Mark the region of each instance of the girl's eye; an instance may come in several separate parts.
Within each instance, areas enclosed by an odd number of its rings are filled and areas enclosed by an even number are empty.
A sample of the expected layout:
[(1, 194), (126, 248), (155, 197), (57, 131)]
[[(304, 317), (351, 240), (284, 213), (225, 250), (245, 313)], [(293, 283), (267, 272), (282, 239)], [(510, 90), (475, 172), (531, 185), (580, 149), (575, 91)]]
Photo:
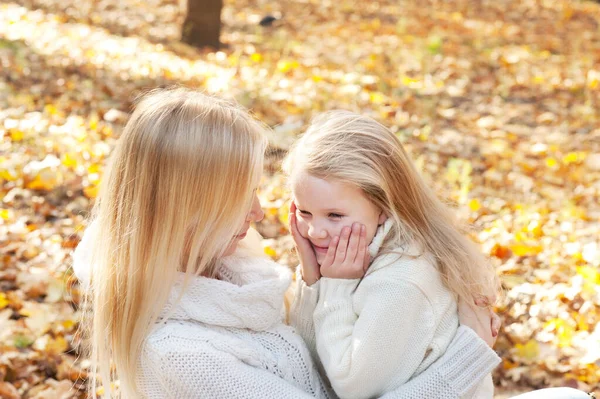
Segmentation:
[(309, 216), (311, 215), (310, 212), (302, 210), (297, 209), (299, 210), (298, 211), (301, 215), (305, 216)]
[(338, 219), (343, 217), (343, 215), (336, 213), (330, 213), (328, 216), (331, 218)]

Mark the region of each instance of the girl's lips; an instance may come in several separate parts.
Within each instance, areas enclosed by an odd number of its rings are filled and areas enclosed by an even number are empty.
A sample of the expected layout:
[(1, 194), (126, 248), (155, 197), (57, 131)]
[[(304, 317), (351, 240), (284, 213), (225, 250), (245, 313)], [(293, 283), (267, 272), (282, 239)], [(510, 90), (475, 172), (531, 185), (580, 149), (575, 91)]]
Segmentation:
[(312, 245), (316, 252), (320, 253), (324, 253), (326, 254), (328, 250), (328, 247), (321, 247), (314, 244), (312, 244)]

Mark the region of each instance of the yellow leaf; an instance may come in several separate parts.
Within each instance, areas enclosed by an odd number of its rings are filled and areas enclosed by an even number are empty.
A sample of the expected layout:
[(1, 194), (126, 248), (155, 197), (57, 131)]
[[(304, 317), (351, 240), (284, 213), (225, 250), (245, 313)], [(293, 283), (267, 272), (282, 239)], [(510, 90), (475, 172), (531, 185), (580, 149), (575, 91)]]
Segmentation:
[(9, 209), (0, 209), (0, 218), (4, 220), (9, 220), (11, 217), (11, 213)]
[(539, 354), (539, 346), (536, 340), (531, 339), (527, 343), (523, 344), (518, 343), (514, 346), (518, 356), (530, 360), (536, 359)]
[(56, 174), (49, 171), (43, 171), (39, 174), (31, 181), (26, 185), (26, 187), (33, 190), (50, 191), (54, 189), (58, 184), (58, 179)]
[(586, 153), (582, 152), (570, 152), (564, 156), (562, 160), (564, 164), (568, 165), (570, 164), (579, 163), (585, 160)]
[(551, 331), (555, 331), (558, 342), (559, 347), (565, 347), (570, 346), (574, 333), (574, 328), (566, 321), (561, 319), (555, 318), (546, 323), (545, 328)]
[(323, 80), (323, 78), (321, 76), (317, 75), (313, 75), (312, 78), (313, 81), (317, 83)]
[(49, 339), (46, 345), (45, 349), (48, 353), (55, 354), (59, 354), (63, 353), (68, 350), (69, 346), (68, 342), (66, 341), (64, 337), (60, 336), (59, 336), (55, 339)]
[(51, 104), (47, 104), (44, 108), (44, 111), (49, 114), (51, 115), (55, 115), (58, 114), (58, 110), (57, 107)]
[(459, 12), (454, 12), (451, 14), (451, 18), (455, 21), (462, 21), (463, 19), (463, 15)]
[(533, 78), (533, 82), (536, 83), (543, 83), (544, 81), (544, 77), (538, 75)]
[(596, 286), (600, 284), (600, 273), (595, 269), (591, 267), (587, 266), (581, 266), (576, 269), (578, 275), (582, 276), (583, 280), (583, 284), (582, 291), (593, 296), (596, 292)]
[(257, 63), (262, 61), (263, 60), (263, 56), (259, 53), (253, 53), (250, 58), (251, 58), (252, 61), (257, 62)]
[(415, 84), (419, 82), (417, 81), (419, 80), (413, 79), (405, 75), (401, 77), (401, 83), (406, 86), (410, 86)]
[(74, 168), (77, 166), (77, 162), (76, 159), (70, 154), (68, 153), (63, 156), (62, 163), (65, 166), (69, 168)]
[(10, 132), (11, 141), (18, 142), (22, 141), (24, 137), (24, 133), (21, 130), (13, 129)]
[(280, 208), (278, 217), (280, 222), (285, 226), (287, 226), (289, 222), (289, 213), (287, 207), (283, 207), (281, 208)]
[(539, 220), (533, 220), (528, 224), (527, 229), (527, 231), (537, 238), (541, 237), (543, 232), (542, 233), (542, 228), (540, 223)]
[(583, 331), (589, 331), (589, 325), (587, 321), (586, 316), (578, 312), (574, 311), (570, 312), (572, 318), (577, 322), (577, 326), (578, 330)]
[(517, 243), (510, 246), (509, 247), (514, 254), (518, 256), (531, 256), (539, 254), (543, 248), (541, 245), (529, 245), (522, 243)]
[(475, 212), (477, 212), (480, 208), (481, 210), (481, 203), (476, 199), (472, 199), (469, 203), (468, 205), (471, 210)]
[(266, 253), (269, 257), (274, 258), (276, 257), (276, 252), (273, 248), (269, 246), (265, 246), (264, 249), (265, 255)]
[(101, 168), (99, 164), (95, 163), (92, 163), (88, 168), (88, 173), (92, 174), (97, 173), (99, 172)]
[(554, 158), (546, 158), (545, 162), (547, 167), (552, 169), (557, 167), (558, 163), (558, 161)]
[(380, 93), (376, 92), (370, 94), (370, 101), (375, 104), (382, 104), (384, 101), (384, 96)]
[(8, 307), (9, 302), (7, 298), (5, 293), (4, 292), (0, 292), (0, 309), (4, 309), (7, 305)]
[(84, 188), (83, 191), (86, 197), (91, 198), (89, 199), (95, 198), (98, 194), (99, 189), (97, 185), (91, 185)]
[(282, 72), (285, 73), (289, 71), (298, 67), (299, 63), (296, 61), (280, 60), (277, 64), (277, 69)]
[(97, 130), (99, 119), (97, 115), (94, 115), (90, 118), (89, 125), (90, 130), (95, 131)]
[(65, 320), (62, 323), (63, 328), (68, 331), (72, 329), (75, 325), (76, 324), (73, 320), (69, 319)]
[(2, 169), (1, 171), (0, 169), (0, 178), (1, 178), (7, 181), (13, 181), (17, 180), (18, 177), (16, 175), (13, 170)]

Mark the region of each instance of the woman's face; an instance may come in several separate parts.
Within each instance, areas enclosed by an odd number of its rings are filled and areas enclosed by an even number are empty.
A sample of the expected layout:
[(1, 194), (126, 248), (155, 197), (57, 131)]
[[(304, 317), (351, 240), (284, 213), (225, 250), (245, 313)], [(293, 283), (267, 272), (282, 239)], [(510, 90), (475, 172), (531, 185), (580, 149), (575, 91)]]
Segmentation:
[(225, 251), (223, 256), (228, 256), (233, 254), (237, 248), (238, 245), (241, 240), (246, 237), (247, 232), (252, 222), (257, 222), (263, 219), (264, 213), (262, 210), (260, 202), (256, 194), (256, 191), (254, 191), (251, 209), (247, 215), (245, 220), (243, 224), (238, 231), (237, 236), (236, 234), (230, 244)]

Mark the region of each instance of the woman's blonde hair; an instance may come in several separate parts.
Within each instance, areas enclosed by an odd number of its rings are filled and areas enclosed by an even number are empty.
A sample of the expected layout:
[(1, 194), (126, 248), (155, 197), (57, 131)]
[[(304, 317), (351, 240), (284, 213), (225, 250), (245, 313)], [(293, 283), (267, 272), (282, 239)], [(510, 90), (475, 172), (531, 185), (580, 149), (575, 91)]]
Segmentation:
[(350, 112), (337, 110), (324, 113), (315, 118), (304, 135), (295, 143), (284, 163), (284, 169), (293, 181), (296, 172), (303, 171), (318, 178), (335, 180), (353, 185), (361, 189), (369, 200), (396, 222), (381, 248), (390, 250), (404, 243), (416, 243), (422, 250), (431, 254), (435, 257), (444, 282), (451, 291), (472, 305), (477, 297), (494, 298), (498, 290), (498, 280), (492, 267), (474, 243), (463, 234), (467, 231), (455, 220), (450, 209), (441, 202), (419, 174), (398, 138), (388, 129), (371, 118)]
[(259, 182), (266, 143), (263, 126), (242, 109), (224, 100), (181, 88), (152, 91), (141, 98), (112, 154), (94, 210), (98, 241), (94, 243), (93, 268), (90, 297), (92, 313), (89, 317), (90, 358), (92, 363), (91, 387), (94, 398), (99, 385), (95, 373), (100, 376), (106, 397), (111, 397), (111, 384), (118, 378), (121, 396), (131, 398), (139, 396), (136, 386), (136, 367), (145, 338), (165, 305), (178, 272), (194, 275), (215, 276), (215, 262), (224, 252), (245, 221), (253, 200), (253, 190)]

